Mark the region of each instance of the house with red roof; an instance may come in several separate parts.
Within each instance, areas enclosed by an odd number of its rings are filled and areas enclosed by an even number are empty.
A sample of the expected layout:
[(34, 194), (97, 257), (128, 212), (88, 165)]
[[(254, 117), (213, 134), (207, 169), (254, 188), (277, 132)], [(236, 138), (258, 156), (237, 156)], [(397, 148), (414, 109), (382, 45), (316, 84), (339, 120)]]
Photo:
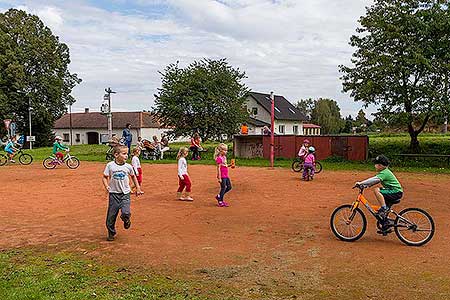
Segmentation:
[[(108, 139), (107, 116), (99, 112), (90, 112), (87, 107), (84, 113), (68, 113), (64, 115), (59, 119), (55, 121), (53, 128), (55, 135), (61, 136), (66, 143), (70, 143), (70, 133), (72, 130), (72, 144), (97, 144), (106, 143)], [(155, 134), (160, 139), (162, 133), (170, 130), (170, 128), (162, 127), (153, 113), (140, 111), (141, 112), (112, 112), (112, 119), (113, 134), (116, 134), (120, 139), (122, 132), (128, 122), (132, 125), (131, 131), (133, 135), (133, 144), (137, 141), (137, 137), (141, 136), (143, 138), (151, 139)]]

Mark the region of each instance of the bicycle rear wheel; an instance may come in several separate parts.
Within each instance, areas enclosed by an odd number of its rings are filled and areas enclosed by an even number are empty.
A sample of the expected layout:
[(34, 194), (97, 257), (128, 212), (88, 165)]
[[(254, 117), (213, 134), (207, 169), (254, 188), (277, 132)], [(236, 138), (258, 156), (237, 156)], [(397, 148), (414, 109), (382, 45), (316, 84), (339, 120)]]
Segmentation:
[(70, 169), (74, 169), (78, 168), (78, 167), (80, 164), (80, 162), (78, 158), (73, 156), (71, 157), (70, 158), (66, 160), (66, 164)]
[(367, 221), (365, 216), (361, 210), (357, 208), (352, 212), (352, 205), (347, 204), (338, 207), (334, 210), (331, 216), (330, 223), (331, 229), (335, 236), (341, 240), (349, 242), (355, 241), (361, 238), (364, 234), (366, 230), (367, 226)]
[(420, 246), (425, 244), (429, 242), (432, 238), (434, 234), (435, 230), (435, 225), (433, 220), (431, 216), (425, 211), (421, 209), (417, 208), (406, 208), (399, 213), (394, 223), (395, 232), (398, 238), (404, 243), (410, 246)]
[(43, 162), (43, 166), (47, 169), (54, 169), (56, 166), (55, 159), (52, 157), (47, 157)]
[(315, 172), (316, 174), (321, 172), (322, 170), (322, 166), (320, 162), (316, 161), (315, 170)]
[(33, 159), (33, 158), (30, 154), (24, 153), (22, 153), (19, 157), (19, 162), (24, 165), (28, 165), (32, 163)]
[(2, 166), (6, 164), (8, 160), (7, 156), (3, 154), (0, 154), (0, 166)]
[(294, 160), (291, 166), (291, 167), (294, 172), (298, 172), (302, 171), (303, 167), (303, 162), (298, 160)]

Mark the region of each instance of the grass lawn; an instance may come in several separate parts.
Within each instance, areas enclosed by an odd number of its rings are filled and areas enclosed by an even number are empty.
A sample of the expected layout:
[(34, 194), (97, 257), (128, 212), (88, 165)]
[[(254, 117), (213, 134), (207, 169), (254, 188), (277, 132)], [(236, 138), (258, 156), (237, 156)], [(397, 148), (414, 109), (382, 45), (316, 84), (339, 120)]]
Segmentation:
[(102, 264), (92, 260), (78, 257), (73, 254), (62, 252), (57, 253), (45, 252), (40, 252), (33, 250), (0, 251), (0, 299), (5, 300), (46, 299), (78, 299), (82, 300), (89, 299), (125, 299), (130, 300), (139, 299), (230, 299), (230, 291), (216, 290), (210, 286), (204, 286), (198, 282), (190, 282), (174, 279), (169, 276), (157, 275), (150, 271), (141, 268), (134, 270)]
[[(415, 159), (407, 158), (395, 158), (392, 154), (408, 153), (409, 136), (405, 134), (397, 134), (395, 135), (369, 135), (369, 157), (374, 157), (379, 154), (384, 154), (393, 159), (392, 166), (396, 171), (415, 172), (450, 173), (450, 167), (447, 163), (446, 159), (439, 159), (419, 158)], [(423, 153), (446, 154), (450, 154), (450, 135), (432, 134), (424, 134), (419, 136), (420, 141)], [(76, 145), (71, 147), (71, 154), (76, 156), (82, 161), (89, 161), (106, 162), (105, 157), (105, 153), (109, 147), (105, 145)], [(373, 165), (370, 161), (364, 162), (352, 162), (335, 157), (321, 162), (325, 170), (373, 170)], [(217, 143), (203, 143), (203, 147), (208, 151), (202, 154), (202, 160), (198, 161), (189, 161), (189, 164), (205, 164), (214, 165), (213, 157), (214, 149)], [(237, 166), (269, 167), (269, 161), (261, 158), (253, 159), (237, 159)], [(51, 154), (52, 147), (47, 147), (30, 150), (25, 150), (25, 152), (32, 154), (36, 161), (41, 161)], [(290, 168), (293, 160), (280, 158), (275, 160), (274, 167)], [(142, 163), (176, 163), (176, 158), (173, 154), (160, 161), (155, 161), (141, 160)], [(188, 143), (175, 143), (171, 144), (171, 149), (177, 149), (182, 146), (188, 146)], [(230, 142), (229, 147), (233, 147)]]

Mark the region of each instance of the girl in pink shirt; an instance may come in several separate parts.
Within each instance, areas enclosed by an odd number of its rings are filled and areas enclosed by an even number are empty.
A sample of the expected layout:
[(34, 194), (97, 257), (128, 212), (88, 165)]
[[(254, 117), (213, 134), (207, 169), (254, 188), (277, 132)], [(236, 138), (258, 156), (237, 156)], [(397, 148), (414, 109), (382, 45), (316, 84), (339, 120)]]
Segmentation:
[[(303, 168), (304, 171), (303, 172), (302, 179), (305, 180), (312, 180), (314, 176), (315, 170), (315, 148), (313, 147), (309, 147), (308, 150), (308, 154), (305, 156)], [(309, 173), (309, 178), (308, 175), (308, 171)]]
[(217, 165), (217, 179), (220, 184), (221, 188), (219, 194), (215, 196), (219, 207), (229, 207), (228, 203), (224, 201), (224, 195), (232, 189), (231, 183), (230, 179), (228, 175), (228, 167), (226, 155), (228, 150), (227, 144), (220, 143), (217, 147), (215, 151), (214, 157)]

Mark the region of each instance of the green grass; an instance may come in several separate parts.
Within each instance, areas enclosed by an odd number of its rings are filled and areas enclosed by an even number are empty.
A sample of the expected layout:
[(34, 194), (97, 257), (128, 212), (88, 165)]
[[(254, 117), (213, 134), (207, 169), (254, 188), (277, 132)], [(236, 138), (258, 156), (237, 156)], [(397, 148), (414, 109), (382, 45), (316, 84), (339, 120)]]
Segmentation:
[[(392, 168), (397, 171), (414, 172), (450, 173), (450, 167), (445, 158), (403, 158), (395, 157), (394, 154), (409, 153), (409, 135), (405, 134), (385, 134), (375, 135), (371, 134), (369, 137), (369, 157), (374, 157), (379, 154), (384, 154), (392, 159)], [(434, 134), (424, 134), (419, 136), (419, 140), (421, 147), (423, 153), (446, 154), (450, 154), (450, 135)], [(71, 153), (83, 161), (106, 162), (105, 157), (105, 153), (109, 147), (105, 145), (77, 145), (71, 147)], [(321, 162), (325, 170), (362, 170), (373, 171), (373, 165), (370, 161), (364, 162), (354, 162), (348, 161), (338, 158), (329, 158)], [(213, 154), (217, 143), (203, 143), (203, 145), (207, 152), (202, 153), (202, 160), (198, 161), (189, 161), (189, 164), (203, 164), (214, 165)], [(243, 159), (239, 158), (237, 161), (237, 166), (269, 167), (269, 161), (261, 158), (249, 159)], [(32, 154), (35, 160), (40, 161), (47, 157), (51, 154), (52, 148), (48, 147), (24, 151)], [(275, 160), (274, 167), (289, 168), (293, 160), (280, 158)], [(177, 163), (174, 154), (161, 161), (153, 161), (141, 160), (142, 163), (155, 163), (159, 164), (164, 163)], [(175, 143), (171, 144), (171, 149), (177, 149), (182, 146), (190, 146), (186, 143)], [(231, 152), (232, 145), (230, 142), (229, 147)]]
[(81, 259), (72, 254), (39, 252), (28, 250), (0, 252), (0, 299), (4, 300), (47, 299), (106, 299), (125, 299), (130, 300), (139, 299), (230, 299), (231, 291), (216, 290), (209, 285), (205, 286), (199, 282), (192, 282), (174, 279), (169, 276), (157, 275), (148, 270), (141, 268), (135, 269), (100, 264), (92, 260)]

